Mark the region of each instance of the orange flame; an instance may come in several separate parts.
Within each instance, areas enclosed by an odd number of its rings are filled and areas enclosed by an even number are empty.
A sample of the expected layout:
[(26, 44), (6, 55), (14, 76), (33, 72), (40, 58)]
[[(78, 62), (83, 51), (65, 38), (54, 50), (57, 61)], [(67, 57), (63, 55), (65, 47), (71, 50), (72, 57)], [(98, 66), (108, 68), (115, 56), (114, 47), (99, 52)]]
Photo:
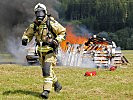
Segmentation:
[(67, 47), (66, 43), (69, 42), (71, 44), (83, 44), (89, 39), (85, 38), (87, 37), (77, 36), (74, 34), (73, 34), (72, 30), (73, 32), (73, 27), (70, 25), (66, 27), (67, 31), (66, 29), (67, 37), (66, 35), (66, 40), (61, 43), (61, 48), (65, 51)]

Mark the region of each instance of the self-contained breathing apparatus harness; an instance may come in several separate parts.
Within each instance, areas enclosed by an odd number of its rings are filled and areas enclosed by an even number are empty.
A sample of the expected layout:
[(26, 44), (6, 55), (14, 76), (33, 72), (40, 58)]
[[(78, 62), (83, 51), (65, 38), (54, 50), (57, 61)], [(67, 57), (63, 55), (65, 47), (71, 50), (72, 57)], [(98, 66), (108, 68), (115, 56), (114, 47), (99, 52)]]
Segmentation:
[[(54, 38), (53, 38), (54, 40), (57, 36), (53, 31), (52, 27), (50, 23), (50, 21), (52, 21), (50, 17), (51, 17), (51, 15), (47, 15), (48, 17), (46, 23), (47, 29), (48, 27), (48, 32), (46, 36), (48, 37), (46, 38), (52, 38), (50, 32), (53, 34)], [(37, 30), (38, 32), (37, 28), (39, 25), (35, 20), (34, 22), (34, 26), (33, 29), (35, 34), (36, 32)], [(42, 46), (49, 45), (50, 46), (50, 43), (46, 42), (44, 42), (43, 41)], [(54, 50), (54, 51), (58, 51), (57, 50), (56, 48), (58, 47), (55, 47), (51, 46)], [(40, 46), (40, 43), (36, 42), (38, 43), (35, 44)]]

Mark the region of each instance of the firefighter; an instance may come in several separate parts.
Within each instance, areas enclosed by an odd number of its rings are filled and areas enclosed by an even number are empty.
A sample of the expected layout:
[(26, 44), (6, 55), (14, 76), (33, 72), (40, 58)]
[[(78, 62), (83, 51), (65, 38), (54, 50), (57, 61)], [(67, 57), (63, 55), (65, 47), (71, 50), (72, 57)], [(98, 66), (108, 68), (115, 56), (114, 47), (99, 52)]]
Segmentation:
[(38, 47), (38, 48), (37, 52), (39, 56), (39, 60), (42, 68), (42, 74), (44, 78), (43, 91), (40, 96), (46, 99), (47, 99), (52, 88), (53, 86), (55, 91), (55, 92), (59, 92), (62, 88), (61, 84), (59, 83), (55, 74), (53, 70), (53, 66), (57, 65), (56, 64), (56, 53), (59, 43), (65, 40), (66, 33), (66, 29), (52, 17), (51, 16), (47, 14), (47, 10), (45, 5), (40, 3), (38, 3), (34, 8), (34, 10), (36, 18), (34, 22), (29, 25), (29, 26), (24, 33), (22, 37), (22, 45), (26, 46), (28, 42), (30, 42), (32, 40), (33, 36), (35, 36)]

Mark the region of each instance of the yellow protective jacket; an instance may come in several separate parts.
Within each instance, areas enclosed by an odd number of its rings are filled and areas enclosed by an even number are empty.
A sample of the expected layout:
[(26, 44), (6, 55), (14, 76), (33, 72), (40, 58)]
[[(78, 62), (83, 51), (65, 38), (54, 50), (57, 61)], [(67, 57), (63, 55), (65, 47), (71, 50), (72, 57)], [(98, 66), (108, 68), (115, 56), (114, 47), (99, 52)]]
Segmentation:
[[(64, 39), (65, 41), (66, 32), (66, 28), (65, 28), (59, 23), (55, 20), (54, 19), (53, 17), (49, 17), (50, 24), (51, 30), (48, 29), (48, 27), (47, 22), (48, 18), (46, 15), (45, 19), (41, 22), (42, 23), (38, 25), (34, 22), (31, 24), (29, 26), (24, 33), (22, 37), (22, 39), (28, 39), (28, 41), (29, 43), (32, 39), (34, 35), (36, 39), (37, 44), (38, 43), (43, 42), (47, 42), (46, 38), (47, 36), (48, 30), (53, 39), (55, 38), (59, 43), (63, 41)], [(53, 48), (48, 45), (44, 45), (46, 46), (38, 46), (38, 50), (41, 52), (47, 52), (51, 50), (53, 50)]]

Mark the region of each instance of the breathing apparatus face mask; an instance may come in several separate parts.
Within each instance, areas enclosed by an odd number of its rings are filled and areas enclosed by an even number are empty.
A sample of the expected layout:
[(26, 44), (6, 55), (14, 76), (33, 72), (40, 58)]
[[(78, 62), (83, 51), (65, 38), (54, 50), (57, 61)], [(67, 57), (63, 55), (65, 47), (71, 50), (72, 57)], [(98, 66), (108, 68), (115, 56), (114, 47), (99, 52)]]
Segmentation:
[(35, 12), (36, 18), (38, 22), (42, 22), (46, 15), (45, 11), (41, 10), (42, 11), (37, 11)]

